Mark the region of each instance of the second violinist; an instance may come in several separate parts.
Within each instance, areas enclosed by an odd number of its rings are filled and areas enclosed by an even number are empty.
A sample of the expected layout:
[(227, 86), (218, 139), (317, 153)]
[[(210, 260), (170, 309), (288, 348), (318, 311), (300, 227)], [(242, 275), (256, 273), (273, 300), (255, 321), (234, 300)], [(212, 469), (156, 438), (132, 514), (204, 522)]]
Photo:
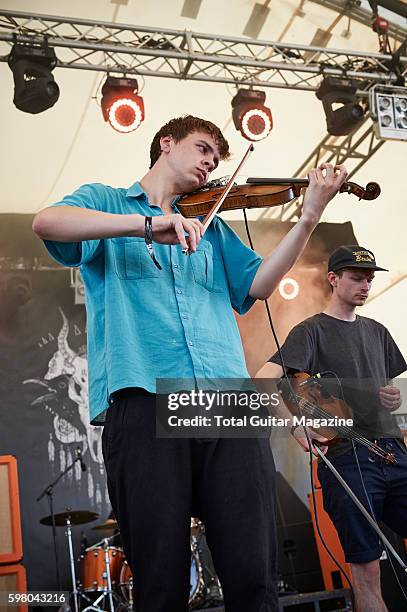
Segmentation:
[[(331, 288), (331, 294), (324, 310), (293, 327), (281, 348), (281, 354), (289, 375), (299, 372), (319, 374), (322, 387), (331, 404), (337, 403), (332, 395), (341, 398), (352, 408), (354, 423), (352, 428), (339, 434), (340, 441), (326, 448), (328, 458), (375, 520), (384, 523), (403, 538), (407, 537), (407, 449), (392, 413), (402, 405), (401, 392), (391, 380), (407, 370), (407, 364), (396, 343), (385, 326), (372, 319), (355, 313), (367, 301), (376, 271), (383, 272), (387, 270), (377, 265), (373, 252), (359, 245), (343, 245), (334, 250), (328, 259), (327, 280)], [(320, 462), (318, 468), (318, 477), (322, 488), (324, 507), (337, 530), (347, 563), (351, 565), (352, 581), (358, 612), (386, 612), (387, 608), (381, 594), (380, 565), (383, 545), (377, 534), (326, 465)], [(280, 356), (275, 353), (256, 375), (260, 378), (280, 378), (283, 374)], [(302, 427), (295, 423), (290, 431), (304, 450), (308, 450), (308, 443)], [(320, 444), (327, 442), (318, 434), (326, 435), (321, 428), (317, 434), (309, 430), (309, 436), (318, 440)]]
[[(268, 439), (157, 439), (155, 427), (156, 378), (248, 378), (242, 346), (233, 310), (244, 315), (258, 299), (267, 299), (301, 254), (329, 201), (336, 195), (347, 176), (345, 168), (326, 165), (311, 171), (301, 218), (270, 255), (263, 259), (243, 244), (222, 218), (216, 217), (204, 235), (200, 220), (184, 218), (177, 210), (177, 198), (204, 185), (221, 160), (229, 158), (229, 145), (217, 126), (204, 119), (186, 116), (171, 120), (159, 130), (152, 141), (150, 170), (129, 188), (114, 188), (101, 184), (87, 184), (37, 215), (32, 227), (55, 259), (66, 266), (80, 266), (86, 289), (90, 402), (91, 420), (98, 425), (104, 421), (103, 446), (110, 499), (120, 527), (125, 553), (134, 576), (135, 606), (139, 612), (188, 612), (190, 515), (198, 516), (204, 523), (215, 566), (221, 582), (227, 612), (268, 612), (277, 611), (274, 465)], [(181, 251), (188, 248), (188, 258)]]

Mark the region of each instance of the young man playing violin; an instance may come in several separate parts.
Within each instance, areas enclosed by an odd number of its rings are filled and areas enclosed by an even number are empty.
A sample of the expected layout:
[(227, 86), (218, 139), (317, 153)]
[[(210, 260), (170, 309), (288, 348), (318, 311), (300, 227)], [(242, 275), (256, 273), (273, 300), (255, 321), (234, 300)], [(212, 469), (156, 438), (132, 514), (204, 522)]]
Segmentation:
[(165, 439), (156, 437), (155, 422), (156, 379), (248, 378), (241, 342), (233, 311), (245, 314), (256, 300), (267, 298), (301, 254), (324, 209), (346, 179), (345, 168), (326, 165), (311, 171), (301, 219), (270, 255), (263, 260), (243, 243), (222, 219), (217, 216), (204, 234), (201, 221), (182, 217), (177, 211), (177, 198), (204, 185), (220, 160), (229, 158), (229, 145), (215, 124), (190, 116), (174, 119), (161, 128), (152, 141), (150, 170), (127, 190), (99, 184), (86, 185), (36, 216), (33, 228), (56, 260), (67, 266), (80, 266), (86, 289), (90, 406), (92, 423), (104, 423), (103, 446), (110, 499), (119, 524), (126, 556), (133, 572), (137, 612), (185, 612), (188, 608), (190, 553), (190, 515), (202, 518), (223, 592), (227, 612), (269, 612), (277, 610), (274, 517), (274, 466), (268, 440), (208, 439)]
[[(358, 245), (338, 247), (329, 258), (327, 279), (332, 289), (331, 297), (324, 311), (302, 322), (292, 329), (281, 349), (285, 366), (289, 373), (306, 372), (312, 375), (327, 373), (331, 383), (336, 375), (342, 382), (335, 395), (346, 400), (353, 410), (355, 430), (366, 438), (377, 438), (378, 445), (387, 453), (394, 454), (397, 465), (387, 465), (385, 460), (369, 451), (364, 445), (343, 440), (329, 446), (327, 456), (371, 514), (402, 536), (407, 538), (407, 451), (398, 428), (391, 413), (401, 406), (400, 390), (390, 381), (407, 369), (407, 364), (387, 329), (377, 321), (356, 315), (356, 308), (363, 305), (367, 300), (375, 272), (384, 270), (377, 266), (372, 252)], [(379, 561), (383, 549), (378, 536), (327, 466), (321, 462), (317, 471), (323, 492), (324, 506), (337, 530), (347, 562), (351, 564), (353, 583), (358, 612), (384, 612), (386, 607), (381, 594)], [(276, 352), (256, 375), (262, 378), (281, 378), (283, 374), (280, 358)], [(310, 450), (301, 426), (291, 431), (304, 450)], [(308, 430), (309, 435), (323, 444), (328, 441)]]

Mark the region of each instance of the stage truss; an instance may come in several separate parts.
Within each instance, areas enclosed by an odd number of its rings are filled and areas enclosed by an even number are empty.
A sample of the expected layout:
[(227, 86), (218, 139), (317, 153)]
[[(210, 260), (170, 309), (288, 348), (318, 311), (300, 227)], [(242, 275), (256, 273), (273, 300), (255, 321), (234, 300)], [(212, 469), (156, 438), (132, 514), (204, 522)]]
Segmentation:
[[(137, 75), (171, 78), (182, 80), (203, 81), (252, 86), (283, 88), (316, 91), (322, 76), (333, 76), (359, 80), (362, 91), (375, 83), (394, 83), (396, 79), (391, 55), (376, 54), (324, 48), (199, 33), (186, 30), (175, 30), (154, 28), (12, 11), (0, 10), (0, 39), (10, 51), (13, 43), (47, 44), (57, 50), (58, 67)], [(407, 57), (402, 57), (403, 75), (407, 74)], [(9, 53), (5, 53), (0, 59), (5, 62)]]
[[(315, 92), (324, 76), (331, 76), (355, 80), (359, 83), (357, 95), (366, 97), (368, 88), (377, 83), (390, 84), (407, 75), (407, 56), (400, 57), (397, 76), (393, 57), (389, 55), (326, 48), (199, 33), (191, 31), (147, 27), (13, 11), (0, 10), (0, 40), (3, 44), (4, 55), (0, 56), (0, 61), (7, 61), (13, 43), (45, 45), (55, 48), (58, 59), (57, 67), (105, 72), (115, 74), (170, 78), (181, 80), (222, 83), (245, 86), (291, 89)], [(385, 142), (376, 138), (371, 121), (366, 120), (356, 131), (345, 137), (325, 136), (293, 176), (305, 176), (308, 170), (323, 161), (338, 164), (352, 159), (351, 177)], [(269, 210), (260, 215), (290, 220), (298, 216), (301, 204), (297, 201), (278, 211)], [(345, 10), (340, 0), (330, 0), (328, 9)], [(396, 37), (400, 39), (407, 31), (392, 25)], [(358, 21), (365, 16), (357, 13)]]

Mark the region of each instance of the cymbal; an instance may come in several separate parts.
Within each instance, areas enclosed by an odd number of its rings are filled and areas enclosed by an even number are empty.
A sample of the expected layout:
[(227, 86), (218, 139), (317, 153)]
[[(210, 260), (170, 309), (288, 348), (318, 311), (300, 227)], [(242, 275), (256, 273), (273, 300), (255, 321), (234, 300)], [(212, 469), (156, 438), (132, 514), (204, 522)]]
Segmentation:
[(99, 525), (94, 526), (92, 529), (93, 530), (110, 531), (117, 530), (119, 529), (117, 521), (113, 519), (107, 519), (106, 522)]
[[(67, 519), (69, 519), (71, 524), (74, 525), (84, 524), (95, 520), (99, 518), (99, 514), (94, 512), (79, 510), (70, 510), (65, 512), (59, 513), (54, 515), (55, 521), (55, 526), (66, 526)], [(48, 526), (52, 526), (52, 516), (50, 515), (40, 519), (40, 523)]]

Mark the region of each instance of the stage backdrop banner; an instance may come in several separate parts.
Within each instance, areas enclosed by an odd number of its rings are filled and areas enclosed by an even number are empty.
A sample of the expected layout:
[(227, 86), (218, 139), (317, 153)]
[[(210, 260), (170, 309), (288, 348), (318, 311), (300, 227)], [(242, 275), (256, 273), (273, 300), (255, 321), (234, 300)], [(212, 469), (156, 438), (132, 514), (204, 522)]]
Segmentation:
[[(82, 471), (79, 462), (54, 488), (54, 512), (64, 512), (68, 508), (98, 512), (101, 517), (100, 521), (73, 527), (75, 554), (76, 559), (80, 554), (80, 541), (83, 545), (94, 543), (98, 532), (91, 532), (91, 527), (106, 519), (110, 511), (101, 448), (102, 428), (89, 425), (88, 405), (85, 308), (83, 304), (75, 305), (70, 272), (62, 269), (45, 271), (12, 269), (12, 258), (8, 258), (8, 270), (1, 270), (0, 339), (1, 369), (0, 386), (1, 404), (0, 454), (12, 454), (17, 458), (19, 475), (23, 542), (23, 562), (27, 570), (28, 588), (32, 590), (48, 590), (56, 588), (56, 577), (51, 527), (40, 524), (40, 519), (49, 514), (49, 501), (47, 496), (37, 503), (36, 498), (75, 458), (78, 447), (88, 469)], [(70, 590), (68, 547), (64, 527), (57, 530), (59, 560), (64, 590)]]
[[(62, 512), (69, 508), (100, 513), (100, 521), (73, 528), (75, 557), (79, 557), (80, 549), (97, 541), (99, 532), (91, 529), (99, 522), (103, 522), (110, 512), (101, 449), (101, 429), (89, 425), (88, 406), (85, 306), (74, 302), (79, 293), (73, 289), (71, 271), (59, 267), (48, 256), (42, 243), (31, 231), (32, 215), (5, 214), (0, 217), (0, 387), (1, 403), (0, 454), (13, 454), (18, 460), (23, 538), (23, 562), (27, 569), (28, 587), (32, 590), (56, 589), (55, 567), (51, 528), (40, 524), (40, 519), (50, 513), (47, 496), (37, 503), (36, 498), (74, 459), (76, 449), (80, 448), (88, 470), (82, 471), (79, 464), (56, 485), (54, 496), (55, 512)], [(299, 287), (298, 299), (285, 301), (276, 291), (271, 301), (278, 334), (281, 342), (293, 325), (306, 316), (318, 311), (326, 298), (327, 287), (321, 284), (329, 250), (341, 243), (356, 243), (350, 224), (320, 224), (314, 233), (309, 246), (291, 274)], [(245, 317), (238, 317), (249, 372), (253, 375), (275, 350), (263, 305), (260, 301)], [(281, 449), (276, 439), (272, 443), (280, 470), (305, 501), (306, 459), (292, 440)], [(274, 248), (293, 224), (266, 220), (252, 225), (255, 248), (264, 255)], [(64, 590), (70, 589), (68, 548), (64, 528), (58, 528), (58, 553)], [(234, 229), (243, 235), (243, 225), (233, 222)]]

